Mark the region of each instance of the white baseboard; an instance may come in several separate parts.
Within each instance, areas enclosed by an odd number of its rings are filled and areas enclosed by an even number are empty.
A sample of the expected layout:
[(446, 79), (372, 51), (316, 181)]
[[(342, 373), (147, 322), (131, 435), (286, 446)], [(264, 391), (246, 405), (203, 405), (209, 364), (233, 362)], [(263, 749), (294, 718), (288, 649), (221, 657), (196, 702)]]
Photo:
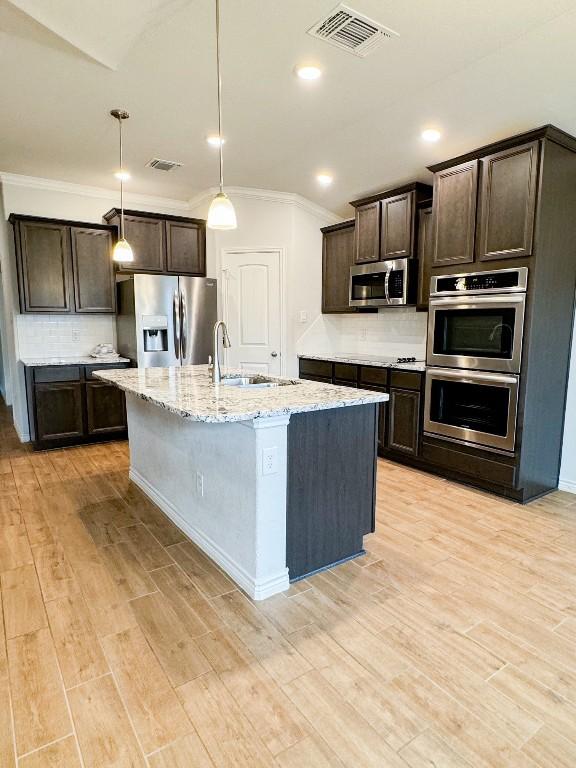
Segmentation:
[(559, 489), (568, 492), (576, 494), (576, 481), (564, 480), (560, 479), (558, 486)]
[(211, 539), (197, 529), (179, 513), (175, 506), (153, 487), (137, 470), (130, 468), (129, 477), (199, 548), (213, 560), (254, 600), (263, 600), (289, 588), (289, 577), (287, 568), (275, 576), (265, 580), (255, 580), (237, 563)]

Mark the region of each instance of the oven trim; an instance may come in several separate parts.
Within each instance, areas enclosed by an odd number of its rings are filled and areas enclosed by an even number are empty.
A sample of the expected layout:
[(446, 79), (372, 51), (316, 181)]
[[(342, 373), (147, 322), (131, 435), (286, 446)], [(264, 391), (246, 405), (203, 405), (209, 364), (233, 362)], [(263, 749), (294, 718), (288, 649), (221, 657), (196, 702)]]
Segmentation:
[[(520, 373), (521, 368), (526, 300), (526, 293), (508, 295), (504, 297), (495, 295), (489, 296), (471, 296), (467, 301), (463, 296), (437, 297), (431, 299), (429, 304), (427, 365), (431, 365), (465, 369), (503, 372), (508, 373)], [(434, 352), (434, 346), (436, 311), (441, 309), (466, 310), (489, 307), (498, 308), (512, 308), (516, 310), (512, 348), (512, 355), (510, 359), (439, 354)]]
[[(502, 452), (509, 454), (514, 454), (518, 405), (519, 377), (514, 375), (505, 375), (493, 373), (448, 370), (440, 368), (430, 368), (426, 372), (425, 395), (424, 434), (431, 437), (443, 437), (462, 443), (487, 450)], [(433, 380), (454, 381), (466, 384), (484, 384), (505, 388), (510, 391), (510, 400), (508, 414), (507, 433), (504, 437), (476, 430), (444, 424), (432, 420), (430, 416), (431, 408), (431, 392)]]

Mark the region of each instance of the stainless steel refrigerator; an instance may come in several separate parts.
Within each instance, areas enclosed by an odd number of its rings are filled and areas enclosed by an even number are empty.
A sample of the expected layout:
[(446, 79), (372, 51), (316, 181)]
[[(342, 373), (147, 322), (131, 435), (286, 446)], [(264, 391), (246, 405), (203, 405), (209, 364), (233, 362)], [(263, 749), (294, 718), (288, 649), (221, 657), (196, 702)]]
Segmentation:
[(117, 344), (119, 353), (135, 362), (140, 367), (158, 367), (199, 364), (206, 364), (212, 352), (212, 331), (217, 318), (217, 281), (211, 278), (136, 274), (132, 276), (119, 276), (117, 286)]

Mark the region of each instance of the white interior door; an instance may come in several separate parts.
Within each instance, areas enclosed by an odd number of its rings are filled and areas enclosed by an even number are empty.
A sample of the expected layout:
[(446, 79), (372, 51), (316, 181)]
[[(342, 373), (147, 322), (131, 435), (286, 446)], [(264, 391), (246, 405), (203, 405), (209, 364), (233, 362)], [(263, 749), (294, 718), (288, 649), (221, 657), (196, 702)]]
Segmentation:
[(226, 350), (226, 365), (243, 371), (277, 375), (281, 374), (281, 275), (279, 251), (256, 251), (225, 251), (222, 256), (222, 267), (223, 315), (229, 332), (231, 347)]

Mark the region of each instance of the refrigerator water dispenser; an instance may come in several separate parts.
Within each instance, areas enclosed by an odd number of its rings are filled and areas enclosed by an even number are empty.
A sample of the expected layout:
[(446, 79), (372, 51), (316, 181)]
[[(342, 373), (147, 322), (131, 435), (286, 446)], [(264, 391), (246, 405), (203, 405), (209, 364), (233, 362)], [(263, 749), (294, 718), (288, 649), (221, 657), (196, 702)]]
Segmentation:
[(168, 351), (168, 317), (160, 315), (143, 315), (142, 320), (144, 352), (151, 352)]

